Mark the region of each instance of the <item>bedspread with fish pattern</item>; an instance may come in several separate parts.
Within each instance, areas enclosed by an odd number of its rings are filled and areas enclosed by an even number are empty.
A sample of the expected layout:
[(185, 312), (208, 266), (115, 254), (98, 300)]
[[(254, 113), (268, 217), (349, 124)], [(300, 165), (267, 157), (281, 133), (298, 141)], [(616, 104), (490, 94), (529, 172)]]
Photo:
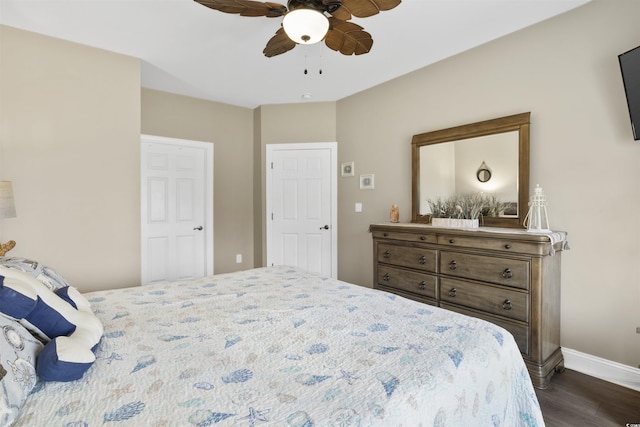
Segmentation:
[(527, 370), (512, 336), (502, 328), (489, 323), (386, 293), (284, 267), (269, 267), (207, 277), (191, 281), (85, 293), (106, 330), (96, 350), (97, 361), (81, 380), (67, 383), (37, 383), (16, 426), (247, 426), (274, 426), (297, 427), (330, 426), (543, 426), (544, 422)]

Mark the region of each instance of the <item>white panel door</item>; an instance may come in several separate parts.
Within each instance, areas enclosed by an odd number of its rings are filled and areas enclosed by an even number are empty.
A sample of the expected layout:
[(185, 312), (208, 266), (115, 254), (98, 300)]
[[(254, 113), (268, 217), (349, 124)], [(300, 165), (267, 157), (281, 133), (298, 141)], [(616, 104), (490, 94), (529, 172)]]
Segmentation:
[(336, 255), (335, 172), (335, 143), (328, 143), (328, 147), (321, 144), (284, 144), (270, 147), (268, 156), (267, 205), (268, 210), (267, 239), (267, 257), (268, 265), (286, 265), (295, 266), (305, 270), (333, 277), (337, 275)]
[(205, 145), (199, 146), (192, 142), (156, 137), (143, 136), (141, 157), (142, 233), (142, 284), (166, 281), (173, 281), (201, 277), (207, 274), (212, 274), (212, 257), (209, 248), (207, 236), (212, 234), (212, 222), (208, 220), (208, 200), (207, 189), (209, 148)]

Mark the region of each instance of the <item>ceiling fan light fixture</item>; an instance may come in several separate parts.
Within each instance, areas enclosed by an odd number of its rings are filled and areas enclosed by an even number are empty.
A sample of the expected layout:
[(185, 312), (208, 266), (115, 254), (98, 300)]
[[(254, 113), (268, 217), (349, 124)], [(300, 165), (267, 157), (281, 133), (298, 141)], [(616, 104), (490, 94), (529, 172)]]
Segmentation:
[(329, 22), (327, 18), (322, 12), (313, 9), (299, 8), (290, 11), (285, 15), (282, 23), (284, 30), (289, 38), (295, 42), (301, 44), (313, 44), (322, 41), (329, 29)]

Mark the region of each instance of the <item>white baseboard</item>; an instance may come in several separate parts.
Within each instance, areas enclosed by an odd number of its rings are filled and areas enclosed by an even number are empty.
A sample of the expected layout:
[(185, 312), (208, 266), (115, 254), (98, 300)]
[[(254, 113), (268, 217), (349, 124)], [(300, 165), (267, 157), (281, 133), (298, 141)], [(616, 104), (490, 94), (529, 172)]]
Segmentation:
[(640, 391), (640, 369), (587, 354), (563, 347), (562, 350), (565, 368), (573, 370), (610, 382), (635, 390)]

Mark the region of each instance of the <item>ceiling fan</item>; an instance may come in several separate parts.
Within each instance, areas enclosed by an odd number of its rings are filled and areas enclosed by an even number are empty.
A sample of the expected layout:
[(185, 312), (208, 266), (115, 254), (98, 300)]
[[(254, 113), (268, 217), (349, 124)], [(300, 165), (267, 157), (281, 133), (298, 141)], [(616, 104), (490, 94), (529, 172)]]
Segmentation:
[(400, 4), (402, 0), (288, 0), (287, 6), (278, 3), (247, 0), (194, 0), (198, 3), (215, 10), (245, 16), (274, 18), (284, 16), (282, 25), (268, 42), (263, 52), (265, 56), (272, 57), (286, 52), (292, 49), (298, 44), (312, 44), (324, 40), (326, 46), (345, 55), (359, 55), (368, 53), (373, 45), (373, 38), (361, 26), (349, 21), (354, 16), (360, 18), (368, 17), (393, 8)]

